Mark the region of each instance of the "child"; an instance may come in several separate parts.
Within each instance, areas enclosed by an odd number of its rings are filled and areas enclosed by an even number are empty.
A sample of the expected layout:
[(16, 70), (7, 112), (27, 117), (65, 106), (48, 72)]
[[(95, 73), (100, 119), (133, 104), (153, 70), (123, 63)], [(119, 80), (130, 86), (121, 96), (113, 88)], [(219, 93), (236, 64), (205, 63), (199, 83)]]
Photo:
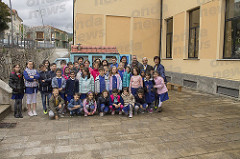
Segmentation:
[(80, 79), (82, 75), (82, 71), (84, 67), (84, 64), (80, 64), (80, 66), (79, 70), (76, 75), (76, 79), (80, 80)]
[(58, 68), (56, 71), (56, 78), (55, 76), (52, 80), (52, 87), (54, 88), (58, 88), (59, 92), (59, 94), (63, 100), (65, 97), (64, 98), (64, 93), (66, 85), (66, 80), (62, 77), (62, 73), (61, 69)]
[[(51, 84), (52, 81), (50, 72), (46, 71), (46, 66), (42, 64), (39, 67), (39, 68), (41, 72), (38, 74), (40, 75), (39, 82), (39, 90), (41, 93), (42, 102), (43, 108), (43, 112), (45, 115), (49, 112), (47, 112), (47, 107), (46, 105), (50, 106), (49, 105), (49, 100), (51, 96), (52, 89)], [(47, 101), (46, 99), (47, 97)]]
[(64, 73), (65, 69), (67, 66), (67, 64), (65, 60), (61, 60), (60, 64), (62, 72), (62, 75)]
[(74, 96), (74, 98), (70, 100), (69, 105), (68, 103), (68, 108), (70, 112), (70, 116), (73, 117), (75, 113), (77, 116), (81, 116), (80, 115), (83, 110), (82, 105), (82, 103), (80, 99), (80, 95), (79, 93), (75, 93)]
[(122, 115), (123, 104), (123, 100), (121, 96), (119, 94), (118, 96), (118, 91), (117, 89), (113, 89), (112, 94), (111, 96), (110, 94), (110, 105), (109, 107), (112, 113), (112, 115), (114, 115), (116, 110), (119, 112), (119, 115)]
[(95, 114), (97, 106), (96, 100), (95, 100), (93, 92), (89, 91), (91, 92), (88, 92), (87, 97), (83, 102), (84, 111), (85, 115), (84, 114), (85, 118), (87, 116), (91, 116)]
[(79, 65), (82, 64), (83, 64), (84, 58), (83, 57), (79, 57), (78, 60)]
[(139, 69), (136, 67), (134, 67), (133, 70), (133, 75), (130, 80), (129, 90), (130, 94), (131, 92), (135, 97), (138, 89), (143, 87), (143, 83), (142, 78), (139, 74)]
[(93, 92), (94, 90), (94, 80), (92, 76), (89, 72), (89, 69), (86, 67), (84, 67), (82, 71), (82, 76), (80, 77), (79, 84), (79, 93), (81, 93), (81, 95), (80, 99), (82, 100), (86, 98), (87, 97), (87, 93), (90, 91)]
[(125, 65), (121, 62), (120, 61), (118, 68), (118, 72), (121, 78), (122, 81), (123, 79), (123, 75), (125, 71), (124, 66)]
[(112, 90), (115, 89), (117, 89), (119, 93), (122, 89), (122, 81), (120, 76), (117, 71), (117, 67), (115, 66), (114, 65), (111, 69), (109, 80), (109, 90), (110, 94), (112, 94)]
[(92, 70), (91, 74), (93, 77), (95, 82), (96, 77), (99, 75), (99, 69), (98, 71), (99, 67), (99, 63), (95, 62), (93, 64), (94, 69)]
[(150, 72), (147, 72), (145, 77), (144, 82), (145, 93), (146, 103), (148, 104), (150, 108), (149, 109), (149, 113), (152, 113), (153, 111), (153, 103), (155, 100), (154, 84), (154, 80), (151, 77), (151, 76)]
[(62, 76), (64, 76), (62, 77), (66, 80), (69, 78), (70, 74), (70, 68), (68, 67), (66, 67)]
[(104, 66), (105, 74), (108, 78), (109, 76), (110, 73), (109, 72), (109, 66)]
[(111, 69), (114, 65), (116, 68), (118, 67), (117, 58), (118, 57), (114, 56), (112, 58), (112, 65), (111, 63), (110, 67)]
[(46, 71), (50, 71), (50, 62), (48, 60), (44, 60), (42, 64), (45, 65), (46, 69)]
[(84, 65), (84, 67), (88, 68), (90, 73), (94, 70), (90, 67), (90, 61), (89, 60), (85, 60)]
[[(25, 92), (27, 95), (27, 99), (28, 115), (31, 116), (37, 116), (36, 108), (37, 102), (37, 98), (38, 84), (39, 74), (35, 68), (34, 70), (34, 65), (33, 61), (28, 61), (27, 63), (27, 67), (24, 72), (23, 74), (25, 79), (25, 85), (26, 89)], [(31, 105), (33, 106), (33, 110), (31, 110)]]
[(56, 71), (57, 67), (56, 63), (51, 63), (50, 68), (51, 70), (50, 71), (51, 79), (55, 77), (56, 75)]
[(135, 97), (131, 94), (129, 93), (129, 89), (128, 87), (124, 87), (123, 90), (123, 91), (122, 95), (121, 95), (124, 102), (124, 106), (122, 111), (123, 111), (124, 114), (129, 115), (129, 118), (132, 118), (133, 116), (132, 111), (133, 113), (133, 107), (135, 103)]
[(73, 71), (73, 69), (74, 67), (72, 62), (68, 62), (67, 65), (67, 67), (71, 70), (69, 71)]
[(51, 119), (55, 118), (54, 119), (58, 120), (64, 108), (64, 98), (63, 100), (59, 94), (59, 90), (58, 88), (54, 88), (52, 94), (53, 94), (50, 99), (49, 102), (49, 118)]
[(142, 78), (142, 81), (144, 81), (145, 77), (145, 71), (143, 70), (141, 70), (140, 74)]
[(79, 67), (79, 63), (75, 61), (74, 64), (74, 68), (73, 69), (76, 75), (77, 75), (78, 71), (79, 73), (80, 68)]
[(96, 77), (95, 82), (95, 91), (96, 95), (99, 94), (100, 94), (105, 90), (109, 91), (107, 90), (109, 90), (108, 86), (109, 88), (109, 82), (108, 77), (104, 74), (105, 72), (103, 68), (101, 68), (103, 67), (99, 68), (99, 76)]
[(24, 87), (25, 89), (23, 75), (20, 70), (20, 64), (19, 66), (18, 64), (13, 66), (13, 70), (10, 75), (9, 84), (9, 85), (12, 89), (12, 97), (11, 99), (15, 100), (14, 107), (14, 117), (17, 118), (23, 118), (22, 113), (22, 100), (24, 96)]
[(154, 71), (153, 75), (155, 84), (154, 88), (157, 88), (157, 91), (156, 89), (158, 96), (159, 102), (157, 111), (160, 112), (162, 111), (162, 102), (163, 102), (169, 99), (168, 95), (168, 91), (166, 86), (164, 82), (164, 79), (159, 75), (158, 71)]
[(146, 103), (144, 95), (144, 90), (142, 89), (140, 89), (137, 91), (137, 95), (135, 97), (135, 105), (134, 112), (135, 110), (135, 115), (137, 115), (138, 111), (141, 111), (143, 114), (144, 112), (148, 107), (148, 104)]
[(100, 111), (100, 115), (101, 117), (105, 115), (104, 114), (108, 113), (109, 111), (109, 94), (107, 90), (103, 90), (105, 91), (102, 91), (102, 95), (98, 98), (98, 107)]
[(66, 81), (65, 94), (66, 97), (68, 102), (72, 101), (70, 100), (74, 98), (74, 94), (79, 93), (79, 82), (75, 77), (75, 72), (73, 71), (71, 72), (70, 73), (70, 78)]
[(109, 66), (109, 64), (107, 60), (103, 60), (102, 63), (103, 68), (105, 66)]
[(123, 75), (123, 87), (129, 87), (130, 83), (131, 75), (131, 68), (128, 66), (126, 66), (126, 70)]

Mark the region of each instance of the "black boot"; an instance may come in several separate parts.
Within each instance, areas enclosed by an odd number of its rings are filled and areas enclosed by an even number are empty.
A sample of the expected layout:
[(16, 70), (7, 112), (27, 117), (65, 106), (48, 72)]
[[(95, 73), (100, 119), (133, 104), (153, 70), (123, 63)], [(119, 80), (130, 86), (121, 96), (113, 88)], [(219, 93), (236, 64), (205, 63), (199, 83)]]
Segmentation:
[(18, 114), (19, 118), (23, 118), (22, 111), (22, 100), (19, 100), (19, 102), (20, 102), (18, 106), (19, 106), (18, 109)]

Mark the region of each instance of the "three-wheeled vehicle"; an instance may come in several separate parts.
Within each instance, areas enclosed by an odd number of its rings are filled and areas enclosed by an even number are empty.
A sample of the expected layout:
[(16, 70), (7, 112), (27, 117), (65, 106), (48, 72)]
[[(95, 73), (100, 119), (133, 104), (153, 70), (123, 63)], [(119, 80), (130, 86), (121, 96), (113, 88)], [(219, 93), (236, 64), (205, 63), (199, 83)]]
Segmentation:
[(116, 57), (118, 62), (120, 62), (120, 58), (121, 60), (122, 56), (126, 56), (127, 58), (127, 63), (130, 64), (131, 62), (131, 55), (129, 54), (119, 54), (119, 53), (116, 47), (110, 46), (90, 46), (76, 45), (72, 45), (71, 48), (70, 57), (68, 58), (57, 58), (55, 61), (55, 62), (59, 68), (60, 64), (60, 60), (65, 60), (67, 63), (77, 61), (79, 57), (83, 57), (85, 61), (86, 60), (88, 59), (90, 61), (90, 65), (91, 67), (95, 59), (99, 59), (104, 60), (106, 59), (109, 63), (110, 65), (112, 62), (112, 57), (114, 56)]

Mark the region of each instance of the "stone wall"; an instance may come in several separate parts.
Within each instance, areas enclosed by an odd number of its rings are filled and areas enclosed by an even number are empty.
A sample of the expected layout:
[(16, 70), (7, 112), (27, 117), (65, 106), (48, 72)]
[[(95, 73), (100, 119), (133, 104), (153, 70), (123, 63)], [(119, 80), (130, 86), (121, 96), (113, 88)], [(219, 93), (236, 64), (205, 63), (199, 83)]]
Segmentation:
[(8, 81), (10, 73), (12, 70), (13, 65), (17, 64), (21, 64), (20, 65), (23, 71), (25, 69), (26, 63), (29, 60), (33, 60), (35, 63), (36, 68), (38, 68), (38, 65), (41, 64), (44, 59), (48, 59), (49, 56), (53, 53), (54, 49), (28, 49), (10, 48), (0, 48), (0, 79), (8, 83)]

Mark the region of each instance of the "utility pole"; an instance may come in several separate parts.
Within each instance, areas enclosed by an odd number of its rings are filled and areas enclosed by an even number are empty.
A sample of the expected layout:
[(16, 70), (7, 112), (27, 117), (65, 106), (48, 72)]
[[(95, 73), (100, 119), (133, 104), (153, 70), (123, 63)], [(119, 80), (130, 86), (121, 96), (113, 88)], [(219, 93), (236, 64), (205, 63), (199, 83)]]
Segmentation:
[(13, 19), (12, 6), (11, 0), (9, 0), (9, 4), (11, 12), (10, 11), (11, 15), (11, 39), (12, 47), (14, 45), (13, 41), (14, 43), (13, 38)]

